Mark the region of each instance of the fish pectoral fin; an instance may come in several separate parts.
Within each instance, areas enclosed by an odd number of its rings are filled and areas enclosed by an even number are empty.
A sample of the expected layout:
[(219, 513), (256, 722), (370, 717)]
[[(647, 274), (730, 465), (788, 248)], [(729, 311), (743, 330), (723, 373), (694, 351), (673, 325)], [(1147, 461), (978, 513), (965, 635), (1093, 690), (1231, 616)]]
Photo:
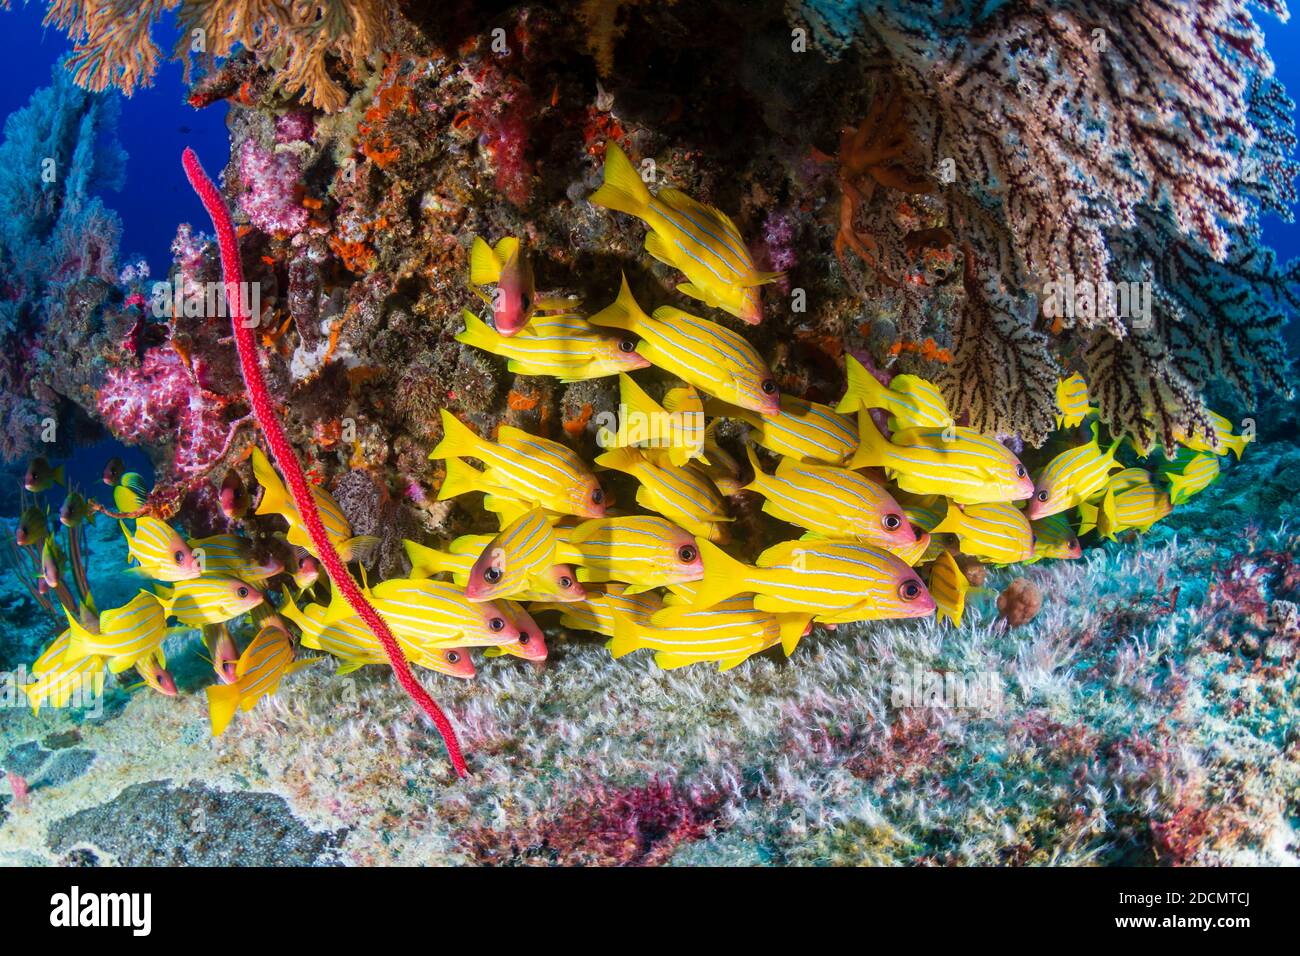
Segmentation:
[(672, 251), (665, 240), (659, 233), (652, 231), (647, 234), (644, 244), (645, 251), (653, 258), (667, 265), (677, 267), (672, 256)]

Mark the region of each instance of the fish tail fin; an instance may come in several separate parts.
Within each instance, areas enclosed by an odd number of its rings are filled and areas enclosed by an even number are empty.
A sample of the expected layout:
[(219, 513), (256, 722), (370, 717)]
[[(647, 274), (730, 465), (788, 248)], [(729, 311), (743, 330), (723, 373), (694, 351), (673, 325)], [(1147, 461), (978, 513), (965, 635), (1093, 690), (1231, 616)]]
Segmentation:
[(206, 692), (209, 705), (210, 720), (212, 736), (217, 737), (223, 733), (233, 718), (240, 701), (240, 693), (237, 685), (214, 684), (207, 687)]
[(471, 247), (470, 258), (470, 281), (472, 285), (481, 286), (499, 282), (501, 274), (501, 263), (496, 254), (486, 241), (476, 236)]
[(753, 446), (747, 443), (745, 449), (748, 460), (755, 477), (747, 484), (741, 486), (742, 490), (752, 491), (761, 494), (765, 493), (767, 475), (764, 471), (754, 451)]
[(594, 325), (618, 328), (639, 335), (644, 327), (650, 320), (633, 296), (624, 273), (621, 277), (620, 291), (614, 303), (608, 306), (589, 318), (588, 322)]
[(1174, 473), (1171, 473), (1166, 476), (1169, 483), (1169, 496), (1172, 504), (1178, 505), (1182, 503), (1186, 492), (1186, 487), (1189, 482), (1186, 475)]
[(666, 409), (662, 408), (626, 373), (619, 373), (620, 399), (627, 411), (641, 415), (651, 416), (662, 414)]
[(289, 493), (282, 480), (262, 451), (255, 447), (250, 455), (255, 478), (264, 491), (255, 511), (255, 515), (276, 514), (285, 514), (290, 509), (290, 500)]
[(444, 500), (474, 491), (479, 490), (478, 481), (482, 473), (476, 470), (461, 458), (449, 458), (446, 463), (446, 474), (438, 492), (437, 500)]
[(858, 420), (859, 444), (847, 467), (853, 469), (885, 465), (887, 457), (888, 441), (879, 429), (866, 409), (858, 409)]
[(750, 581), (756, 570), (739, 561), (705, 538), (697, 535), (696, 541), (698, 552), (703, 562), (705, 573), (704, 578), (696, 584), (696, 589), (692, 605), (698, 608), (708, 608), (752, 588)]
[(630, 447), (622, 447), (610, 450), (595, 458), (593, 464), (602, 468), (633, 474), (643, 462), (643, 457), (637, 449)]
[(775, 615), (779, 623), (780, 641), (785, 656), (789, 657), (793, 652), (803, 637), (808, 631), (812, 618), (812, 614), (791, 612), (792, 613), (779, 613)]
[(439, 553), (433, 549), (414, 541), (407, 539), (403, 539), (403, 546), (408, 559), (412, 567), (409, 576), (415, 579), (427, 579), (442, 569)]
[(444, 432), (443, 438), (428, 455), (429, 459), (454, 458), (467, 456), (480, 457), (477, 453), (483, 447), (483, 440), (447, 409), (443, 408), (440, 413)]
[(466, 308), (461, 314), (466, 326), (464, 330), (456, 334), (455, 338), (457, 342), (490, 351), (499, 337), (489, 326)]
[(133, 536), (131, 532), (124, 521), (119, 521), (119, 526), (128, 546), (128, 562), (132, 559), (138, 560), (135, 553), (135, 544)]
[(1078, 535), (1082, 536), (1095, 528), (1097, 524), (1098, 505), (1087, 502), (1081, 502), (1078, 507), (1080, 522), (1077, 531)]
[(1109, 489), (1105, 494), (1095, 516), (1097, 530), (1106, 539), (1114, 540), (1116, 528), (1118, 524), (1118, 518), (1115, 505), (1115, 495), (1113, 489)]
[(643, 219), (651, 198), (648, 188), (627, 156), (616, 144), (611, 142), (606, 144), (606, 154), (603, 175), (604, 184), (588, 198), (591, 203)]
[(358, 535), (340, 542), (338, 550), (345, 563), (356, 561), (362, 564), (370, 564), (381, 542), (379, 537), (371, 535)]
[(618, 658), (626, 655), (642, 646), (639, 634), (640, 626), (634, 621), (620, 611), (611, 609), (610, 613), (613, 620), (613, 637), (607, 644), (608, 649), (613, 657)]
[(960, 535), (963, 531), (963, 522), (964, 514), (954, 502), (948, 501), (946, 512), (943, 519), (930, 531), (931, 535), (942, 533), (950, 533)]
[(1234, 453), (1237, 460), (1241, 459), (1246, 446), (1252, 439), (1244, 435), (1237, 435), (1229, 434), (1221, 438), (1222, 443)]
[(846, 370), (847, 382), (844, 396), (834, 409), (841, 414), (861, 409), (886, 407), (883, 404), (883, 387), (858, 359), (851, 355), (846, 355)]

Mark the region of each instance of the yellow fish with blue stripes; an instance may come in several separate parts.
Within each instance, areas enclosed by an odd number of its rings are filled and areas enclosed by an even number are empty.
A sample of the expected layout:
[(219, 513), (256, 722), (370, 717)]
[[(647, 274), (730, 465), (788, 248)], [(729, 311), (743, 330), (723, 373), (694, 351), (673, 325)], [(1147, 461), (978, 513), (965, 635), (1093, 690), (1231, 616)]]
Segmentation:
[(1121, 441), (1114, 441), (1104, 453), (1099, 445), (1098, 426), (1094, 421), (1092, 428), (1092, 437), (1089, 442), (1058, 454), (1036, 475), (1034, 492), (1027, 509), (1027, 516), (1032, 519), (1042, 518), (1071, 508), (1090, 498), (1105, 487), (1112, 471), (1123, 466), (1114, 459)]
[(610, 583), (603, 592), (589, 590), (582, 601), (573, 603), (539, 602), (532, 605), (532, 609), (539, 612), (552, 610), (561, 612), (560, 623), (569, 628), (592, 631), (610, 637), (614, 637), (614, 614), (619, 613), (642, 624), (649, 624), (651, 616), (665, 605), (653, 592), (630, 593), (622, 584)]
[(226, 730), (238, 708), (249, 712), (262, 697), (274, 694), (285, 676), (302, 667), (312, 663), (311, 659), (295, 662), (292, 642), (279, 617), (271, 616), (266, 619), (239, 659), (236, 668), (236, 680), (230, 684), (216, 684), (206, 687), (212, 736), (218, 737)]
[(668, 463), (657, 465), (636, 448), (620, 448), (609, 451), (595, 459), (595, 466), (628, 473), (639, 481), (636, 499), (638, 504), (667, 518), (694, 534), (718, 540), (726, 536), (721, 524), (731, 521), (722, 498), (708, 478), (689, 468), (677, 468)]
[(755, 348), (740, 334), (715, 322), (666, 306), (655, 310), (653, 317), (647, 316), (634, 299), (624, 276), (615, 302), (589, 319), (593, 324), (618, 328), (639, 336), (637, 351), (657, 367), (669, 372), (714, 398), (770, 417), (780, 414), (779, 389), (770, 370)]
[(121, 673), (160, 648), (167, 635), (166, 616), (163, 608), (153, 593), (142, 589), (133, 599), (123, 606), (103, 611), (98, 617), (97, 628), (88, 628), (65, 608), (70, 634), (66, 655), (67, 661), (72, 662), (93, 655), (106, 659), (111, 673)]
[(945, 400), (936, 386), (924, 379), (914, 375), (902, 374), (893, 376), (890, 386), (885, 386), (852, 355), (846, 355), (846, 393), (834, 410), (843, 413), (879, 408), (890, 412), (890, 428), (943, 428), (955, 423)]
[(780, 625), (774, 615), (755, 609), (751, 599), (736, 597), (707, 608), (693, 608), (688, 606), (666, 607), (654, 614), (650, 624), (641, 623), (617, 610), (612, 610), (614, 636), (607, 646), (613, 657), (619, 658), (640, 649), (654, 649), (656, 665), (666, 670), (701, 662), (718, 662), (720, 671), (731, 669), (753, 655), (781, 641)]
[(496, 443), (482, 439), (445, 408), (440, 411), (445, 436), (429, 455), (429, 459), (477, 458), (487, 467), (482, 473), (462, 462), (454, 470), (451, 462), (438, 496), (442, 500), (473, 491), (497, 493), (507, 498), (522, 499), (554, 512), (594, 518), (604, 516), (606, 503), (604, 490), (579, 456), (568, 447), (509, 426), (500, 426)]
[(128, 545), (128, 556), (139, 564), (139, 573), (156, 580), (172, 582), (197, 578), (202, 572), (202, 568), (189, 546), (177, 532), (166, 523), (151, 516), (142, 516), (136, 520), (134, 534), (122, 522), (120, 526)]
[[(287, 600), (279, 612), (300, 629), (302, 646), (327, 653), (341, 661), (336, 673), (343, 675), (367, 665), (389, 665), (388, 656), (370, 628), (357, 616), (327, 623), (327, 607), (311, 603), (300, 609), (291, 600)], [(394, 634), (406, 657), (414, 665), (462, 679), (472, 679), (476, 672), (469, 654), (464, 648), (442, 648), (416, 644), (402, 636)]]
[(237, 578), (214, 575), (176, 583), (172, 588), (156, 587), (157, 597), (168, 617), (174, 617), (182, 623), (192, 627), (199, 627), (224, 623), (250, 611), (262, 603), (264, 594), (251, 584)]
[(937, 617), (940, 621), (946, 619), (960, 629), (965, 608), (966, 596), (970, 589), (969, 583), (952, 554), (946, 550), (941, 550), (928, 568), (928, 589), (936, 604)]
[[(1068, 516), (1064, 511), (1047, 517), (1030, 521), (1035, 537), (1034, 561), (1046, 558), (1073, 560), (1082, 557), (1082, 549)], [(1079, 505), (1080, 509), (1088, 507), (1086, 502)]]
[(1254, 435), (1234, 434), (1232, 422), (1220, 414), (1210, 411), (1209, 416), (1214, 426), (1216, 440), (1212, 443), (1200, 432), (1188, 433), (1184, 426), (1176, 426), (1174, 430), (1174, 439), (1188, 449), (1224, 456), (1231, 451), (1239, 460), (1247, 444), (1254, 440)]
[(917, 537), (901, 506), (882, 486), (855, 471), (830, 465), (803, 464), (783, 457), (773, 475), (765, 474), (751, 447), (746, 449), (755, 478), (744, 488), (764, 496), (763, 511), (782, 521), (786, 521), (823, 538), (873, 541), (891, 549), (915, 544)]
[[(286, 486), (260, 449), (253, 448), (250, 457), (255, 477), (263, 490), (255, 515), (278, 514), (287, 521), (289, 528), (286, 538), (289, 543), (316, 555), (316, 549)], [(355, 560), (367, 562), (379, 542), (375, 536), (354, 536), (351, 525), (338, 504), (326, 490), (316, 485), (310, 485), (310, 492), (330, 541), (345, 563)]]
[(1173, 506), (1170, 495), (1154, 481), (1149, 472), (1140, 468), (1129, 468), (1114, 475), (1099, 500), (1083, 503), (1079, 506), (1081, 535), (1095, 527), (1103, 538), (1113, 540), (1119, 532), (1135, 528), (1145, 533), (1157, 522), (1170, 514)]
[(857, 428), (852, 418), (839, 414), (829, 406), (783, 394), (780, 399), (780, 416), (765, 418), (749, 410), (736, 408), (716, 400), (706, 404), (706, 412), (713, 416), (739, 419), (750, 425), (750, 435), (760, 446), (778, 455), (802, 462), (815, 462), (838, 465), (848, 460), (858, 448)]
[(72, 658), (67, 654), (72, 631), (64, 631), (54, 640), (31, 666), (30, 671), (36, 680), (21, 687), (35, 715), (39, 715), (40, 708), (46, 704), (59, 709), (75, 702), (83, 706), (89, 705), (102, 695), (105, 679), (104, 658), (93, 654)]
[(704, 458), (705, 428), (704, 406), (696, 390), (689, 386), (669, 390), (665, 395), (663, 406), (656, 402), (628, 375), (620, 374), (620, 405), (615, 429), (601, 428), (596, 437), (601, 448), (636, 447), (657, 449), (673, 466), (684, 466), (689, 460)]
[(917, 495), (940, 494), (960, 504), (1023, 500), (1032, 496), (1034, 487), (1027, 471), (1016, 456), (1003, 444), (970, 428), (956, 426), (903, 429), (886, 439), (868, 414), (859, 414), (860, 447), (848, 464), (849, 468), (882, 467), (901, 490)]
[(1034, 556), (1035, 535), (1029, 520), (1024, 512), (1006, 501), (950, 507), (944, 519), (933, 529), (934, 533), (952, 533), (958, 538), (963, 553), (1004, 565), (1028, 561)]
[(192, 539), (187, 542), (205, 574), (235, 577), (251, 582), (263, 581), (284, 571), (283, 563), (272, 556), (261, 558), (252, 555), (252, 542), (237, 535), (225, 533), (198, 539)]
[(486, 545), (470, 570), (465, 587), (465, 594), (470, 601), (479, 602), (540, 590), (545, 593), (554, 592), (555, 599), (561, 601), (580, 601), (585, 592), (571, 567), (556, 561), (557, 541), (551, 525), (541, 509), (533, 509), (511, 522)]
[(586, 583), (621, 582), (636, 590), (698, 580), (703, 577), (704, 571), (694, 537), (689, 531), (662, 517), (646, 515), (633, 515), (590, 520), (571, 529), (558, 532), (579, 555), (578, 578)]
[(637, 217), (650, 228), (644, 247), (652, 257), (683, 272), (689, 282), (677, 285), (677, 290), (731, 314), (752, 325), (763, 320), (759, 287), (781, 278), (782, 273), (758, 271), (745, 244), (732, 220), (716, 208), (700, 203), (678, 190), (665, 187), (653, 196), (625, 154), (614, 142), (607, 143), (603, 185), (588, 198), (591, 203)]
[(614, 334), (593, 326), (582, 316), (570, 314), (537, 316), (516, 334), (508, 337), (494, 330), (466, 309), (462, 314), (466, 328), (455, 336), (457, 341), (506, 358), (508, 371), (519, 374), (554, 377), (565, 383), (595, 379), (649, 366), (650, 362), (636, 351), (636, 340), (630, 336)]
[(813, 615), (813, 620), (831, 623), (924, 616), (934, 612), (934, 603), (914, 569), (882, 548), (855, 542), (791, 541), (772, 546), (760, 555), (755, 565), (744, 564), (704, 539), (698, 539), (705, 567), (705, 578), (695, 586), (694, 605), (709, 608), (737, 594), (754, 593), (754, 608), (779, 613), (804, 613)]
[(1179, 505), (1218, 480), (1221, 468), (1218, 457), (1213, 452), (1202, 452), (1188, 453), (1180, 452), (1173, 462), (1162, 470), (1163, 476), (1169, 484), (1169, 495), (1173, 505)]
[(1071, 428), (1080, 424), (1086, 416), (1097, 413), (1098, 409), (1089, 405), (1089, 393), (1087, 383), (1079, 373), (1075, 373), (1067, 378), (1060, 378), (1056, 387), (1056, 399), (1058, 410), (1056, 422), (1058, 428), (1063, 427)]
[[(407, 640), (419, 645), (447, 648), (492, 646), (518, 641), (519, 631), (495, 601), (472, 602), (465, 596), (464, 588), (448, 582), (410, 579), (389, 579), (362, 591), (400, 640)], [(355, 617), (355, 610), (336, 588), (324, 617), (324, 623), (336, 623)]]

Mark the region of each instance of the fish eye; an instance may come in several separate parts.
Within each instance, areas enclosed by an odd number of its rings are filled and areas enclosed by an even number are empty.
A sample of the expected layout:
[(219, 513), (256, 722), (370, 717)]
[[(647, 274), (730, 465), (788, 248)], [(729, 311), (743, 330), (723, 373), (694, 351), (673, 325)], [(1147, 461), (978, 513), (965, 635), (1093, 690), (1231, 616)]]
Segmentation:
[(521, 632), (519, 637), (519, 641), (521, 645), (527, 645), (531, 640), (531, 635), (525, 632)]
[(1069, 541), (1069, 546), (1072, 550), (1081, 547), (1077, 537), (1072, 537)]
[(249, 588), (245, 586), (241, 586), (241, 587), (237, 589), (237, 596), (242, 599), (249, 597)]
[(594, 504), (599, 505), (605, 502), (605, 494), (601, 488), (597, 487), (591, 492), (591, 499)]
[(532, 302), (532, 298), (530, 294), (524, 291), (521, 295), (521, 306), (526, 312), (530, 307)]
[(1038, 540), (1036, 533), (1031, 532), (1031, 545), (1036, 545)]
[(696, 560), (697, 556), (697, 550), (692, 546), (687, 545), (680, 548), (678, 554), (681, 561), (685, 563), (690, 563)]
[(175, 563), (178, 565), (183, 564), (184, 560), (184, 552), (179, 550), (173, 554)]
[(915, 579), (909, 579), (901, 584), (899, 590), (900, 597), (905, 601), (914, 601), (921, 595), (921, 585)]
[(446, 655), (446, 659), (450, 664), (455, 664), (459, 661), (460, 657), (459, 653), (455, 651), (449, 651)]
[(630, 339), (622, 339), (619, 343), (619, 349), (625, 353), (632, 353), (635, 349), (635, 342)]
[(1022, 478), (1026, 476), (1027, 472), (1023, 465), (1017, 464), (1015, 472), (1017, 478)]
[(495, 632), (501, 632), (505, 627), (505, 621), (500, 617), (494, 617), (489, 620), (488, 624), (490, 629)]
[(883, 517), (882, 522), (886, 530), (894, 531), (901, 527), (902, 521), (901, 517), (897, 514), (889, 513)]
[(570, 576), (566, 575), (561, 575), (558, 582), (563, 589), (568, 589), (572, 587), (574, 582)]
[(769, 378), (770, 379), (764, 379), (760, 384), (761, 390), (766, 394), (771, 395), (777, 393), (777, 386), (774, 380)]
[(502, 575), (501, 569), (495, 566), (490, 566), (484, 570), (484, 578), (490, 583), (495, 583), (501, 579)]
[(1043, 489), (1038, 492), (1036, 496), (1038, 500), (1042, 502), (1046, 502), (1049, 497), (1049, 492), (1045, 489)]

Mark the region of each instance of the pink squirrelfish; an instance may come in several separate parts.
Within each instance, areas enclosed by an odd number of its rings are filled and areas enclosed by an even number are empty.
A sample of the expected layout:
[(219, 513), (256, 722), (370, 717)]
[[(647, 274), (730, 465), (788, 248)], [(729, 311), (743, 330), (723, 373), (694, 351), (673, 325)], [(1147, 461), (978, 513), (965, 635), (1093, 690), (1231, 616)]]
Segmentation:
[(512, 336), (521, 330), (528, 322), (534, 311), (535, 288), (533, 271), (518, 239), (511, 237), (500, 239), (494, 249), (481, 238), (475, 237), (471, 250), (470, 283), (477, 287), (494, 286), (491, 294), (476, 288), (476, 293), (493, 308), (495, 329), (503, 336)]
[(731, 219), (715, 208), (699, 203), (677, 189), (663, 188), (653, 197), (625, 154), (614, 142), (607, 143), (603, 186), (588, 198), (593, 204), (625, 213), (642, 220), (650, 229), (644, 245), (649, 255), (683, 272), (689, 281), (677, 286), (677, 290), (726, 311), (749, 324), (761, 323), (762, 311), (759, 287), (781, 278), (781, 273), (758, 272), (741, 236)]

